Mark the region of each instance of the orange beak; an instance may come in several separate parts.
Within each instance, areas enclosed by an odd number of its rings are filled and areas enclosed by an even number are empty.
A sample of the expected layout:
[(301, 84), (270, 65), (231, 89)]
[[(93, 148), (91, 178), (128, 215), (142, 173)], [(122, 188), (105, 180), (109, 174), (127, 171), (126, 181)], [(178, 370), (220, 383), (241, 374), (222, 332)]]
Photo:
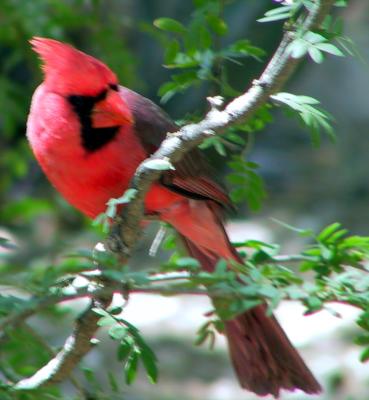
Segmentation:
[(131, 125), (133, 122), (133, 117), (127, 105), (120, 96), (118, 92), (113, 91), (109, 91), (105, 99), (97, 102), (92, 111), (92, 126), (95, 128), (101, 128), (125, 125), (127, 124)]

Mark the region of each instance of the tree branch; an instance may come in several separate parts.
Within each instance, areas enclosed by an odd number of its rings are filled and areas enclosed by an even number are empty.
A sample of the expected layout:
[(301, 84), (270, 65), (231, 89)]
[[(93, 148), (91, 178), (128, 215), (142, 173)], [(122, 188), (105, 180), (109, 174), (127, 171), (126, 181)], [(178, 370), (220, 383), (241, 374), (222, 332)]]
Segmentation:
[[(33, 337), (36, 341), (40, 343), (44, 349), (48, 353), (50, 357), (54, 357), (56, 356), (55, 352), (52, 348), (44, 339), (41, 335), (34, 330), (31, 326), (24, 322), (22, 324), (22, 329), (27, 331), (27, 335), (28, 334)], [(87, 394), (85, 390), (74, 375), (71, 372), (68, 377), (70, 381), (77, 391), (81, 399), (82, 400), (84, 399), (87, 400)]]
[(24, 379), (14, 385), (14, 389), (23, 390), (30, 390), (39, 388), (43, 386), (57, 383), (68, 377), (75, 366), (79, 363), (82, 358), (93, 347), (91, 340), (98, 328), (97, 322), (101, 317), (92, 310), (96, 306), (104, 308), (111, 302), (111, 296), (98, 300), (93, 300), (87, 309), (76, 321), (73, 333), (67, 339), (64, 344), (62, 349), (43, 367), (32, 376)]
[[(196, 124), (188, 124), (175, 133), (168, 133), (167, 137), (162, 143), (160, 147), (151, 157), (139, 165), (129, 187), (137, 190), (136, 195), (122, 210), (121, 214), (115, 217), (108, 237), (106, 241), (107, 247), (113, 252), (119, 254), (123, 261), (127, 260), (134, 246), (138, 242), (141, 231), (141, 222), (144, 217), (144, 204), (145, 196), (153, 182), (160, 177), (161, 171), (150, 169), (148, 162), (154, 159), (168, 160), (172, 163), (179, 161), (186, 152), (200, 144), (206, 138), (221, 133), (230, 126), (250, 118), (257, 109), (268, 100), (271, 95), (279, 91), (294, 71), (301, 58), (292, 58), (287, 49), (294, 39), (295, 35), (292, 31), (286, 31), (278, 48), (259, 79), (253, 81), (251, 86), (247, 92), (232, 101), (221, 111), (219, 109), (221, 104), (215, 102), (213, 98), (209, 99), (211, 103), (211, 109), (202, 121)], [(328, 13), (335, 0), (317, 0), (315, 5), (306, 17), (302, 27), (303, 33), (318, 27)]]

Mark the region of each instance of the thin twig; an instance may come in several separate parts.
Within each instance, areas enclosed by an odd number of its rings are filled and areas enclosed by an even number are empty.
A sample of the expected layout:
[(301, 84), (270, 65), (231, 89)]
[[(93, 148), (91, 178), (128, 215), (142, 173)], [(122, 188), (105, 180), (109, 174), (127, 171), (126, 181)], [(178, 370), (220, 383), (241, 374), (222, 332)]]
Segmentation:
[(89, 297), (94, 296), (92, 292), (84, 289), (71, 294), (47, 295), (43, 297), (36, 300), (30, 299), (27, 307), (20, 310), (11, 314), (5, 318), (2, 319), (0, 325), (0, 332), (4, 331), (10, 327), (15, 326), (43, 309), (64, 301), (69, 301), (85, 297)]

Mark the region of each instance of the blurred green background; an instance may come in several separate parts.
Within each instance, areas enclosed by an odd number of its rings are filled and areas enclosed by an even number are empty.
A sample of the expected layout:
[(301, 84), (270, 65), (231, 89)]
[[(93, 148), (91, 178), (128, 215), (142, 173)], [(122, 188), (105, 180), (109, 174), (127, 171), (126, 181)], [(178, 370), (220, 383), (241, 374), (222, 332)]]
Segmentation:
[[(25, 137), (26, 121), (32, 93), (43, 78), (35, 55), (27, 42), (34, 35), (49, 37), (68, 42), (106, 62), (118, 75), (121, 83), (159, 103), (158, 88), (169, 79), (171, 71), (162, 67), (164, 51), (162, 37), (152, 23), (158, 17), (171, 17), (187, 23), (193, 10), (193, 2), (180, 0), (66, 0), (0, 0), (0, 235), (12, 238), (22, 249), (14, 268), (19, 269), (38, 263), (51, 263), (65, 248), (92, 247), (99, 235), (88, 221), (66, 204), (50, 186), (34, 160)], [(336, 119), (337, 144), (324, 140), (318, 150), (312, 147), (308, 134), (296, 123), (278, 111), (273, 113), (275, 122), (256, 135), (250, 159), (260, 164), (268, 192), (268, 197), (261, 211), (255, 215), (242, 206), (229, 228), (235, 237), (263, 238), (282, 242), (287, 250), (293, 249), (300, 244), (290, 233), (271, 221), (271, 216), (298, 227), (318, 229), (331, 222), (338, 221), (355, 233), (368, 235), (369, 180), (368, 176), (369, 76), (369, 2), (360, 0), (353, 0), (346, 9), (337, 9), (345, 21), (345, 32), (357, 45), (360, 55), (356, 58), (328, 58), (321, 66), (308, 60), (298, 71), (285, 89), (291, 93), (315, 96)], [(145, 298), (137, 301), (138, 312), (131, 304), (131, 312), (158, 353), (162, 378), (158, 386), (149, 386), (144, 379), (125, 392), (126, 399), (207, 399), (222, 400), (239, 398), (252, 399), (256, 397), (239, 391), (231, 372), (223, 346), (213, 353), (192, 346), (192, 335), (207, 305), (196, 303), (194, 299), (158, 300)], [(355, 348), (350, 343), (351, 331), (346, 325), (330, 330), (336, 323), (324, 316), (307, 329), (319, 331), (302, 341), (308, 361), (328, 388), (322, 399), (367, 399), (369, 376), (366, 366), (359, 364)], [(270, 0), (226, 1), (224, 16), (229, 28), (224, 45), (245, 37), (271, 54), (281, 36), (280, 23), (262, 24), (255, 22), (272, 5)], [(202, 114), (207, 106), (205, 99), (210, 89), (204, 85), (175, 96), (162, 107), (176, 120), (190, 113)], [(226, 64), (232, 85), (239, 90), (244, 90), (262, 69), (263, 64), (246, 57), (238, 64)], [(86, 358), (86, 366), (99, 366), (101, 386), (107, 385), (104, 367), (112, 364), (112, 351), (107, 340)], [(53, 345), (59, 345), (70, 326), (70, 320), (61, 316), (55, 321), (42, 320), (43, 330)], [(147, 252), (152, 236), (148, 232), (137, 250), (136, 264), (147, 263)], [(281, 314), (286, 326), (299, 319), (299, 311), (287, 309)], [(222, 159), (210, 152), (209, 156), (221, 175), (226, 173)], [(164, 312), (164, 317), (150, 318), (148, 324), (146, 314), (153, 314)], [(285, 398), (306, 399), (303, 395), (296, 394)], [(119, 378), (119, 364), (114, 367)], [(157, 306), (148, 308), (150, 301)], [(180, 310), (185, 307), (183, 319)], [(71, 390), (67, 383), (64, 390)], [(191, 319), (193, 313), (199, 316)]]

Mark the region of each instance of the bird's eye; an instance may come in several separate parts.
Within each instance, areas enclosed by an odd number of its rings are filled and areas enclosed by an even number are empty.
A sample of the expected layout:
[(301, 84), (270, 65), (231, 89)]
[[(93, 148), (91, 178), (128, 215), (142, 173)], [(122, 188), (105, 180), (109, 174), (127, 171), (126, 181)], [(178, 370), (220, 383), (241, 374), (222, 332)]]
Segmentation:
[(92, 109), (94, 102), (94, 98), (90, 96), (73, 95), (69, 95), (71, 96), (68, 96), (68, 100), (73, 107), (77, 112), (83, 112), (84, 110), (88, 110)]
[(94, 97), (95, 102), (97, 102), (101, 101), (105, 99), (107, 95), (107, 91), (105, 88), (104, 90), (100, 92), (97, 96)]
[(118, 91), (119, 89), (117, 84), (109, 84), (109, 88), (114, 91)]

